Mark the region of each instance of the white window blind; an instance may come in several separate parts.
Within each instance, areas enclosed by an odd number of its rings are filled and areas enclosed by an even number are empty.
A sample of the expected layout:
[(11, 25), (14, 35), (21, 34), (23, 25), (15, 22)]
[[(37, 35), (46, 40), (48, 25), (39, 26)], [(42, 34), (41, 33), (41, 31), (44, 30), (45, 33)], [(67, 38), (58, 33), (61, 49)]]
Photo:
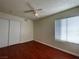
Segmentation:
[(55, 23), (55, 39), (58, 40), (65, 41), (73, 43), (79, 44), (79, 16), (74, 16), (76, 17), (64, 18), (66, 19), (56, 20)]

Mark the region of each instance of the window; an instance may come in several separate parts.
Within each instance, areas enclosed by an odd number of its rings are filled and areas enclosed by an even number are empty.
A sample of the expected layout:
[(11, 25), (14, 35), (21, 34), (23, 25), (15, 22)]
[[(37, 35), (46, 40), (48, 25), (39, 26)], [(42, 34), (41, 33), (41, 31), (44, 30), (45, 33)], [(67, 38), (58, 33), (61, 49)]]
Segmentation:
[(66, 19), (56, 20), (55, 23), (55, 38), (56, 40), (65, 41), (73, 43), (79, 44), (79, 16), (74, 16), (76, 17), (64, 18)]

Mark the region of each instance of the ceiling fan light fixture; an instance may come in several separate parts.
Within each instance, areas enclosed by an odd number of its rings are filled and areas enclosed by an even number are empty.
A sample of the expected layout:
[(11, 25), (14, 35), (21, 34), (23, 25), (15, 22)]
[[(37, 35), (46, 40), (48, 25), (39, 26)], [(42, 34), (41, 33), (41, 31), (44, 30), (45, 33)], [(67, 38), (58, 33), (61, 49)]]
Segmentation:
[(34, 14), (34, 15), (38, 17), (39, 16), (37, 12)]
[(31, 9), (32, 10), (27, 10), (23, 12), (25, 13), (32, 12), (34, 16), (39, 17), (38, 11), (41, 11), (43, 9), (35, 8), (28, 2), (26, 3)]

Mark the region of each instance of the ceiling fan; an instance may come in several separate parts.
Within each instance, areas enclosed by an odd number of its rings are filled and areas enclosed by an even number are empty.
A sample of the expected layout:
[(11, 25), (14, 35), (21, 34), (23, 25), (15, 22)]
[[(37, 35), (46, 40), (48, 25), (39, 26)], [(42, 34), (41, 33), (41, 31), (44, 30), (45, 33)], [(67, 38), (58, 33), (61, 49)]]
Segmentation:
[(27, 4), (31, 9), (32, 10), (27, 10), (23, 12), (26, 13), (32, 12), (34, 15), (34, 16), (38, 17), (39, 16), (37, 12), (42, 10), (43, 9), (34, 8), (28, 1)]

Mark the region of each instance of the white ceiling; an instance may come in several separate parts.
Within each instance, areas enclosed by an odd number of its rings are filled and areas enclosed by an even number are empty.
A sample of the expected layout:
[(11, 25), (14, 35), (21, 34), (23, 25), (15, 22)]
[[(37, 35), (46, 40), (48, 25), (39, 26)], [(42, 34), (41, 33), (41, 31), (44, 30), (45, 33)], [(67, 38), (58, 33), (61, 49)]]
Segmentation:
[(28, 0), (31, 5), (35, 8), (39, 8), (44, 9), (38, 12), (39, 16), (40, 17), (36, 17), (32, 14), (34, 13), (24, 13), (24, 11), (29, 10), (30, 10), (29, 6), (26, 4), (27, 0), (0, 0), (0, 10), (4, 12), (11, 13), (15, 15), (22, 16), (27, 18), (34, 19), (41, 17), (44, 17), (49, 15), (54, 14), (61, 11), (74, 7), (79, 6), (79, 0)]

